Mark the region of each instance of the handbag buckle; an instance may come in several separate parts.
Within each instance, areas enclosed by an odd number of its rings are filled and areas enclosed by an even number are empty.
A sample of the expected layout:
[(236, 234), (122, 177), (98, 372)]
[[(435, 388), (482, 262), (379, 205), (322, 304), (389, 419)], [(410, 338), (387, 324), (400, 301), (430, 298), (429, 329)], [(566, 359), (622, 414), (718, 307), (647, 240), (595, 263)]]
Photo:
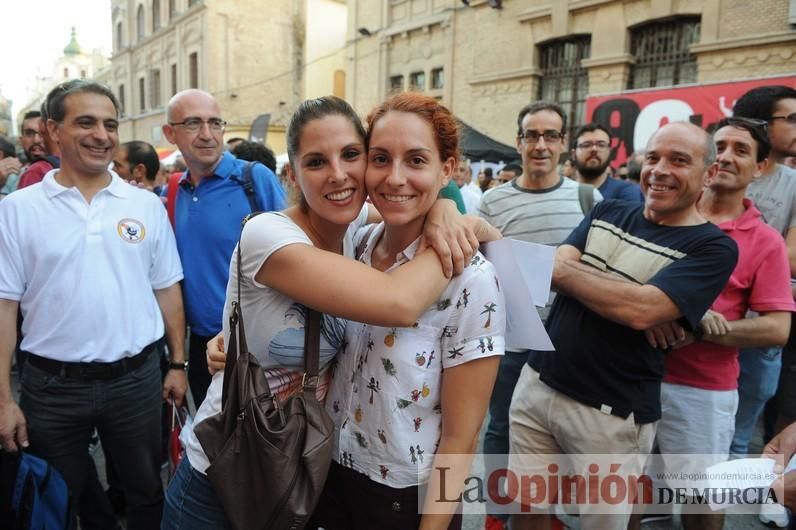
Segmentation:
[(318, 384), (318, 375), (313, 376), (309, 375), (305, 372), (302, 376), (302, 388), (306, 388), (309, 384), (313, 388), (317, 388)]
[(238, 303), (237, 301), (233, 301), (231, 305), (231, 310), (229, 318), (231, 327), (237, 325), (238, 321)]

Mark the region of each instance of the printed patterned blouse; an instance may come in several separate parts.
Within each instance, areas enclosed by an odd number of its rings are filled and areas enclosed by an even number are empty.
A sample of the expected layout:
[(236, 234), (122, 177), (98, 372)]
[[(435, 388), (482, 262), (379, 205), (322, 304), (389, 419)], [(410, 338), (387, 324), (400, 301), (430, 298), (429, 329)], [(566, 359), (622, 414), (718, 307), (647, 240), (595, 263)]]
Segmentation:
[[(504, 353), (505, 303), (495, 268), (479, 252), (463, 273), (452, 280), (435, 305), (425, 312), (411, 328), (387, 328), (347, 322), (345, 341), (338, 357), (326, 403), (327, 408), (336, 425), (334, 459), (339, 463), (367, 475), (372, 480), (396, 488), (413, 486), (427, 482), (440, 439), (442, 418), (441, 395), (444, 370), (472, 360)], [(383, 229), (383, 224), (373, 230), (359, 260), (370, 265), (372, 250)], [(412, 259), (419, 244), (417, 239), (398, 256), (394, 268)], [(357, 238), (365, 237), (366, 229), (361, 229)]]

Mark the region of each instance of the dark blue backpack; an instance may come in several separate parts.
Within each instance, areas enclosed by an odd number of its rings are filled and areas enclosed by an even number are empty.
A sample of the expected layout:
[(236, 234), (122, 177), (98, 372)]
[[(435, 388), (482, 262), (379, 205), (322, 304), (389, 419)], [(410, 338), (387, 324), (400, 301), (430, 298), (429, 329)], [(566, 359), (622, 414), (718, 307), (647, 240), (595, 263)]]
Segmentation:
[[(17, 530), (64, 530), (70, 527), (72, 516), (68, 487), (59, 473), (44, 460), (27, 453), (10, 453), (4, 452), (2, 456), (3, 496), (2, 502), (5, 506), (0, 512), (5, 520), (10, 522), (9, 527), (3, 523), (2, 527)], [(10, 505), (7, 503), (10, 496)]]

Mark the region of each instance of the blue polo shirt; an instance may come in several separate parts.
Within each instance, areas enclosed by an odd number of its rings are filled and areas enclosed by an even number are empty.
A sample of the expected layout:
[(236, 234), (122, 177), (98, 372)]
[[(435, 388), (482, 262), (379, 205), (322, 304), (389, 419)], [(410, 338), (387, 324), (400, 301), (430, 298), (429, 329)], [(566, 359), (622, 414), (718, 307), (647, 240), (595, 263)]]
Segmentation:
[(605, 200), (612, 199), (616, 199), (634, 202), (644, 202), (644, 196), (639, 186), (631, 182), (615, 179), (609, 176), (598, 189)]
[[(231, 256), (239, 238), (242, 219), (252, 211), (243, 187), (232, 176), (240, 177), (247, 162), (238, 159), (225, 151), (212, 176), (204, 177), (196, 188), (191, 184), (187, 170), (181, 177), (175, 208), (176, 234), (177, 244), (184, 271), (184, 297), (187, 320), (193, 333), (205, 336), (213, 336), (222, 329), (222, 317)], [(252, 180), (258, 204), (263, 211), (280, 210), (286, 208), (286, 195), (274, 173), (262, 164), (255, 164), (252, 169)]]

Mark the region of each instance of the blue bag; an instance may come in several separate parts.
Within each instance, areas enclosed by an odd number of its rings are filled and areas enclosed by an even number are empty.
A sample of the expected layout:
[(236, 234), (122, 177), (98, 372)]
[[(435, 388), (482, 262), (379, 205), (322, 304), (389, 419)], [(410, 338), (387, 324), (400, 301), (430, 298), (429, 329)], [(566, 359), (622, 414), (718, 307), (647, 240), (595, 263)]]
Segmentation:
[[(4, 452), (2, 456), (3, 462), (3, 491), (10, 495), (10, 505), (5, 504), (9, 512), (10, 529), (18, 530), (67, 530), (70, 526), (72, 517), (69, 490), (60, 473), (44, 460), (25, 452), (15, 453)], [(3, 503), (7, 503), (7, 498), (3, 498)]]

